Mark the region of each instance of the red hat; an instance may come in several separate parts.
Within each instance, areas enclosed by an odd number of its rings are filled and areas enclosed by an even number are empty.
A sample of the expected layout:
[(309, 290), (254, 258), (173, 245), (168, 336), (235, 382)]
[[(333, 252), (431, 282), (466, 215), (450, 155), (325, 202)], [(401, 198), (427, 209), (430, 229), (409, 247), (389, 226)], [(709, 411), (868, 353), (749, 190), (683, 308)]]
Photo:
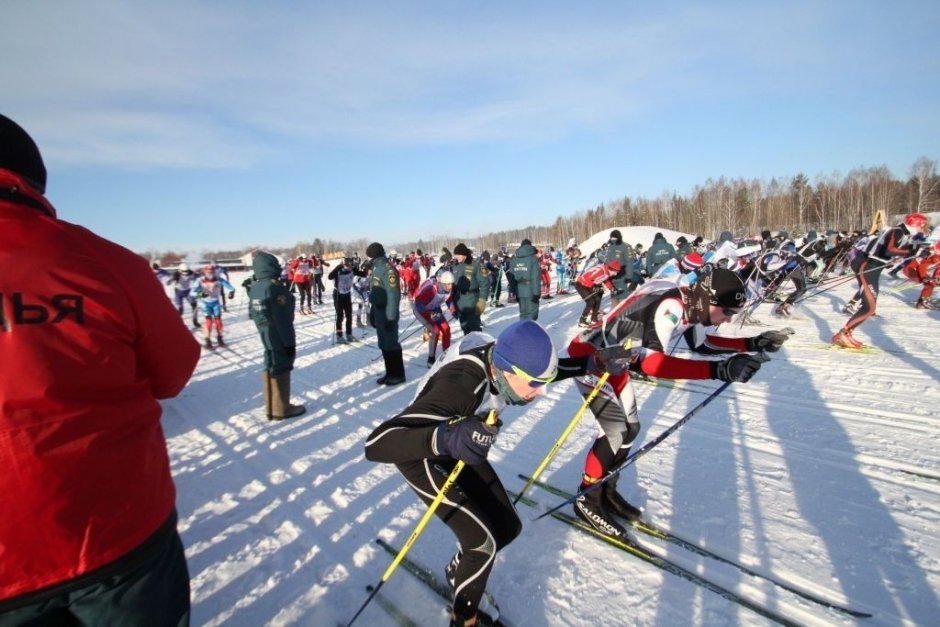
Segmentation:
[(618, 272), (622, 269), (622, 264), (617, 260), (612, 260), (606, 264), (607, 268), (614, 272)]

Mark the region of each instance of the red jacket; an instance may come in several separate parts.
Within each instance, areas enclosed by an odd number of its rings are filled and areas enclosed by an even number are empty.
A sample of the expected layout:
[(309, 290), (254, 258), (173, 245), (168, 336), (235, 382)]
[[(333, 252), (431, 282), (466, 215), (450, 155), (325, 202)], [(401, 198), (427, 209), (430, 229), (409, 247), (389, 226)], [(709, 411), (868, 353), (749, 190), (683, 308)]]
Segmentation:
[(0, 169), (0, 340), (0, 526), (0, 600), (15, 597), (89, 573), (127, 554), (150, 536), (173, 512), (175, 495), (157, 399), (174, 397), (185, 386), (199, 357), (199, 347), (143, 258), (78, 226), (58, 220), (51, 205), (9, 171)]

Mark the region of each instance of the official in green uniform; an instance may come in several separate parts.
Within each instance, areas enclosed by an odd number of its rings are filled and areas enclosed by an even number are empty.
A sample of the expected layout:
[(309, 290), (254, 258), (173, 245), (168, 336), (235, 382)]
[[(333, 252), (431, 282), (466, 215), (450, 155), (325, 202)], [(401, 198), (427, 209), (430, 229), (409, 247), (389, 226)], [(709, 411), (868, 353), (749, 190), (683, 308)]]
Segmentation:
[(541, 271), (536, 250), (529, 239), (523, 239), (520, 246), (511, 257), (508, 270), (513, 273), (516, 280), (520, 320), (537, 320), (538, 316), (541, 293)]
[(262, 382), (265, 400), (267, 419), (274, 420), (294, 417), (305, 413), (305, 406), (290, 404), (290, 376), (296, 353), (296, 341), (293, 323), (295, 307), (294, 297), (280, 281), (281, 267), (276, 257), (268, 253), (259, 252), (254, 255), (253, 270), (256, 281), (248, 288), (249, 302), (249, 314), (258, 329), (264, 349), (264, 369), (262, 373)]
[(481, 315), (485, 309), (490, 289), (488, 272), (479, 259), (474, 259), (471, 252), (465, 244), (459, 243), (454, 249), (453, 255), (454, 261), (451, 267), (451, 271), (454, 276), (455, 283), (457, 316), (462, 330), (465, 335), (471, 332), (482, 331)]
[(372, 275), (369, 294), (370, 310), (370, 322), (377, 332), (378, 346), (382, 353), (385, 365), (385, 375), (376, 380), (377, 384), (396, 385), (406, 382), (401, 345), (399, 341), (399, 308), (401, 296), (400, 278), (397, 270), (386, 258), (384, 248), (379, 242), (373, 242), (366, 248), (366, 255), (372, 262)]

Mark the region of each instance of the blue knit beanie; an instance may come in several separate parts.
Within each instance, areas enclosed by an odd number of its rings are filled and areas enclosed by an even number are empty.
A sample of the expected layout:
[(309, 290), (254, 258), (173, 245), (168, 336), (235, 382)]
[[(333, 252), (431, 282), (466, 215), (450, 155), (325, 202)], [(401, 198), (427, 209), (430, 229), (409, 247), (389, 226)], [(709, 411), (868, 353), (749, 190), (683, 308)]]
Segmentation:
[(492, 359), (493, 365), (503, 371), (512, 372), (514, 366), (530, 376), (539, 380), (549, 381), (557, 375), (558, 359), (551, 339), (543, 328), (532, 320), (523, 320), (514, 322), (501, 332), (497, 338)]

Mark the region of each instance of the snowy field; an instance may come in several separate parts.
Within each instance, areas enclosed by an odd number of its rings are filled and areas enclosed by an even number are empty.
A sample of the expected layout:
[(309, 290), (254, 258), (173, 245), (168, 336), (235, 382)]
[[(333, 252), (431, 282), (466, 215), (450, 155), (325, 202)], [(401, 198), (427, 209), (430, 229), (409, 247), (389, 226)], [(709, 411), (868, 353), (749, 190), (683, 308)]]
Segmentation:
[[(756, 318), (796, 329), (796, 334), (748, 384), (735, 384), (626, 472), (620, 488), (655, 523), (789, 586), (874, 615), (856, 620), (714, 559), (700, 558), (679, 547), (640, 537), (645, 546), (795, 623), (810, 625), (940, 625), (940, 388), (940, 313), (913, 309), (918, 290), (885, 280), (877, 318), (865, 322), (855, 337), (881, 349), (872, 355), (824, 348), (846, 317), (838, 311), (854, 290), (850, 282), (807, 301), (792, 320), (778, 324), (763, 305)], [(332, 343), (333, 307), (324, 304), (311, 316), (297, 317), (298, 352), (292, 395), (307, 402), (307, 415), (278, 423), (265, 421), (260, 383), (261, 344), (247, 313), (243, 288), (224, 315), (227, 348), (204, 352), (191, 382), (179, 397), (164, 403), (164, 422), (178, 493), (179, 520), (191, 572), (194, 625), (334, 625), (347, 623), (392, 560), (374, 541), (378, 536), (401, 546), (425, 510), (392, 467), (366, 462), (362, 443), (374, 427), (406, 405), (426, 367), (426, 347), (410, 313), (402, 314), (407, 384), (390, 388), (374, 383), (384, 370), (372, 332), (357, 346)], [(514, 625), (764, 625), (770, 620), (700, 586), (666, 572), (550, 518), (532, 522), (538, 511), (520, 504), (522, 535), (500, 554), (489, 583), (505, 617)], [(582, 404), (572, 382), (554, 384), (537, 403), (503, 413), (504, 426), (490, 456), (508, 489), (522, 488), (518, 473), (531, 474)], [(637, 445), (653, 438), (701, 402), (718, 383), (698, 380), (671, 387), (635, 383), (643, 428)], [(420, 625), (446, 625), (444, 604), (401, 567), (381, 590)], [(596, 424), (587, 413), (542, 478), (568, 490), (576, 488)], [(542, 302), (539, 320), (562, 350), (576, 331), (581, 301), (571, 294)], [(409, 554), (439, 572), (456, 549), (451, 533), (435, 518)], [(518, 316), (513, 305), (485, 312), (485, 331), (495, 335)], [(356, 625), (396, 625), (375, 601), (359, 617)], [(533, 486), (528, 494), (543, 504), (556, 504), (559, 498)], [(723, 333), (753, 335), (768, 327), (733, 327)]]

